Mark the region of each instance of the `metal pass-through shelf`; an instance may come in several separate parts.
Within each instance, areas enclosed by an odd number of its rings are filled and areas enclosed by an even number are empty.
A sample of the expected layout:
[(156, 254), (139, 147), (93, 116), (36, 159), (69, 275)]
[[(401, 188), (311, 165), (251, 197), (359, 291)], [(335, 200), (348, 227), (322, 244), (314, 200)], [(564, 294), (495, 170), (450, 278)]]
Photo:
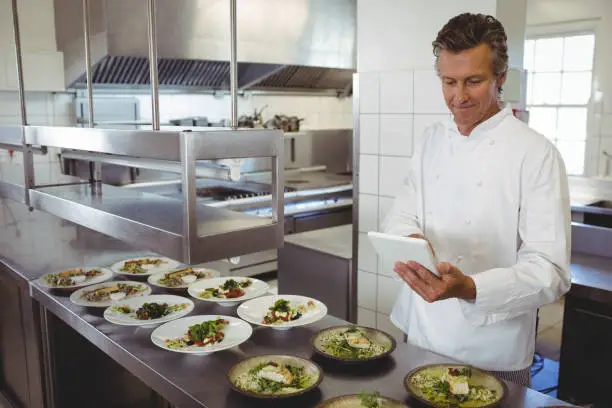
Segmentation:
[[(19, 183), (5, 178), (0, 181), (0, 195), (30, 204), (31, 208), (44, 211), (88, 228), (125, 241), (135, 246), (148, 249), (188, 264), (193, 264), (276, 248), (283, 244), (283, 133), (277, 130), (222, 130), (191, 132), (174, 131), (170, 132), (22, 126), (0, 127), (0, 144), (7, 146), (27, 146), (54, 147), (97, 153), (102, 163), (106, 154), (109, 160), (127, 156), (148, 159), (161, 159), (172, 162), (181, 168), (183, 199), (175, 199), (102, 184), (98, 182), (81, 182), (55, 185), (30, 185), (26, 182)], [(197, 160), (244, 158), (249, 157), (270, 157), (272, 161), (272, 205), (274, 209), (271, 219), (197, 204), (195, 188)], [(34, 179), (34, 167), (24, 160), (25, 172), (24, 180)]]

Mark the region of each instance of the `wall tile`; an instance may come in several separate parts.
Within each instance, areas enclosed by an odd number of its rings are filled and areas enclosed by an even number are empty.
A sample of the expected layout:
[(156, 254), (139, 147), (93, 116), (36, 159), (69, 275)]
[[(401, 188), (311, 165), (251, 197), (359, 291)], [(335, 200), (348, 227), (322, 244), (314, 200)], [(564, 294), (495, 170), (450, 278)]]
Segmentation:
[(394, 337), (397, 342), (400, 343), (404, 342), (404, 333), (394, 325), (390, 320), (389, 316), (385, 314), (381, 313), (377, 313), (376, 322), (377, 320), (377, 329), (378, 329), (387, 333)]
[(378, 265), (377, 274), (387, 276), (394, 279), (398, 282), (400, 282), (398, 275), (393, 271), (394, 263), (398, 260), (394, 259), (387, 259), (380, 256), (378, 258)]
[(377, 273), (378, 267), (378, 256), (373, 246), (369, 240), (366, 233), (359, 233), (358, 252), (358, 268), (365, 271), (373, 273)]
[(376, 328), (376, 312), (371, 310), (359, 307), (358, 310), (357, 323), (362, 326)]
[(380, 181), (379, 194), (382, 196), (386, 196), (395, 197), (400, 189), (403, 182), (409, 171), (411, 161), (410, 158), (404, 157), (397, 157), (381, 156), (380, 173)]
[(379, 168), (378, 170), (379, 160), (378, 156), (360, 154), (359, 184), (359, 189), (360, 193), (378, 194), (378, 181)]
[[(319, 97), (320, 109), (321, 111), (331, 113), (343, 113), (343, 106), (341, 102), (338, 98), (331, 96), (326, 97)], [(301, 98), (312, 98), (307, 96)], [(301, 106), (305, 105), (302, 102)]]
[(390, 314), (394, 305), (401, 288), (402, 288), (402, 284), (393, 278), (382, 275), (378, 275), (377, 288), (377, 311), (386, 314)]
[(319, 113), (314, 113), (308, 115), (303, 122), (301, 122), (300, 128), (305, 130), (306, 129), (319, 129), (321, 128), (320, 115)]
[(341, 116), (341, 124), (340, 128), (347, 129), (353, 129), (354, 127), (354, 120), (352, 113), (342, 113)]
[(380, 154), (394, 156), (412, 156), (413, 116), (409, 114), (397, 114), (393, 115), (383, 114), (380, 118)]
[(342, 110), (344, 113), (351, 114), (353, 113), (353, 99), (348, 97), (346, 98), (337, 99), (342, 107)]
[(413, 70), (407, 70), (405, 71), (400, 71), (384, 72), (380, 73), (380, 113), (413, 113), (413, 90), (414, 86), (413, 81)]
[(414, 113), (449, 113), (448, 109), (445, 104), (442, 94), (440, 80), (434, 70), (418, 70), (414, 72)]
[(359, 76), (359, 93), (360, 113), (379, 113), (380, 108), (379, 99), (380, 90), (379, 77), (379, 73), (361, 73)]
[(378, 224), (378, 196), (374, 195), (363, 194), (359, 194), (359, 231), (365, 232), (377, 230)]
[(376, 310), (377, 304), (377, 275), (375, 274), (360, 270), (358, 272), (358, 306), (361, 307), (367, 308), (372, 310)]
[(361, 114), (360, 117), (359, 131), (360, 143), (359, 149), (360, 153), (369, 154), (379, 154), (379, 114)]

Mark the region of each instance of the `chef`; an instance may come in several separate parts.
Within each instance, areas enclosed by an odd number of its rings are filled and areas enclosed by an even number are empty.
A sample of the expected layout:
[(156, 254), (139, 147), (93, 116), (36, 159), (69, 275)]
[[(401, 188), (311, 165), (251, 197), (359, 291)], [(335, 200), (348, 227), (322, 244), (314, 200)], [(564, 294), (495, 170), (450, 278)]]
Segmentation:
[(400, 192), (384, 224), (386, 233), (423, 238), (429, 241), (438, 258), (438, 277), (419, 264), (409, 260), (397, 260), (393, 269), (405, 282), (391, 315), (392, 322), (406, 333), (410, 343), (492, 372), (500, 377), (526, 386), (530, 386), (530, 368), (534, 352), (537, 309), (554, 301), (569, 290), (570, 224), (568, 182), (562, 158), (553, 144), (513, 116), (511, 109), (502, 105), (500, 98), (508, 67), (507, 38), (502, 24), (492, 16), (466, 13), (452, 18), (438, 33), (433, 49), (444, 98), (454, 118), (428, 126), (415, 154)]

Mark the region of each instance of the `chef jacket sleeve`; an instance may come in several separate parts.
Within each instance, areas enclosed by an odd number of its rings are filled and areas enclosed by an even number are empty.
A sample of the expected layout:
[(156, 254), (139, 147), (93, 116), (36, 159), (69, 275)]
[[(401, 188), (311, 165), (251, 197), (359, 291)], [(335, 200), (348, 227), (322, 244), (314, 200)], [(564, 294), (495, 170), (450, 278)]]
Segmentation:
[(492, 269), (471, 275), (476, 285), (476, 299), (472, 301), (459, 300), (464, 314), (476, 325), (485, 325), (512, 318), (524, 314), (534, 312), (537, 308), (555, 301), (569, 290), (571, 281), (569, 269), (571, 249), (571, 223), (568, 181), (563, 160), (555, 147), (549, 143), (542, 143), (526, 154), (521, 170), (521, 193), (518, 232), (521, 244), (517, 256), (517, 263), (510, 267)]
[(390, 211), (383, 222), (382, 229), (385, 233), (402, 236), (407, 236), (413, 234), (423, 234), (418, 215), (418, 201), (420, 196), (418, 193), (418, 184), (415, 179), (415, 173), (411, 165), (392, 206)]

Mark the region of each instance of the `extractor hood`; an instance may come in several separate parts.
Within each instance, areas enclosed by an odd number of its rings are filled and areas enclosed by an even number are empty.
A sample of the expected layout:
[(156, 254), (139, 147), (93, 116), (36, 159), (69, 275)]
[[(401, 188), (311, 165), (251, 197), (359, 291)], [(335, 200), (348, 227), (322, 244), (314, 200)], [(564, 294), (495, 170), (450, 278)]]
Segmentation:
[[(355, 69), (356, 31), (356, 0), (237, 0), (238, 41), (238, 90), (313, 91), (346, 91), (350, 87)], [(157, 0), (157, 29), (159, 82), (160, 89), (229, 90), (230, 16), (229, 0)], [(147, 21), (147, 0), (97, 0), (90, 2), (91, 44), (94, 86), (138, 87), (149, 84)], [(82, 0), (55, 0), (56, 28), (58, 48), (64, 53), (66, 82), (67, 88), (85, 87), (85, 69)]]

